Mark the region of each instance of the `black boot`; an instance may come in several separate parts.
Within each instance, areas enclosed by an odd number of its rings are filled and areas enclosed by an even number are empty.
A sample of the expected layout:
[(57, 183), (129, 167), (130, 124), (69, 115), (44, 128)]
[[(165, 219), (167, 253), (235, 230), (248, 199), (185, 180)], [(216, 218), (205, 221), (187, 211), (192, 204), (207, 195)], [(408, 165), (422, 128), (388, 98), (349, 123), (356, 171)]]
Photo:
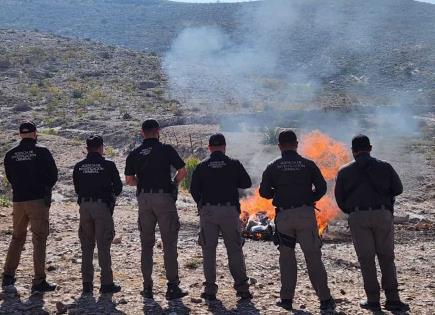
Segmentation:
[(152, 288), (148, 287), (149, 288), (144, 288), (140, 293), (143, 297), (149, 299), (153, 299), (153, 292)]
[(166, 299), (169, 300), (178, 299), (184, 297), (188, 295), (188, 291), (184, 290), (177, 285), (168, 285), (168, 288), (166, 294)]
[(293, 309), (292, 306), (292, 300), (290, 299), (280, 299), (280, 300), (276, 302), (276, 305), (283, 308), (287, 310), (291, 310)]
[(118, 285), (114, 283), (107, 285), (101, 285), (100, 289), (100, 293), (104, 294), (109, 293), (116, 293), (121, 291), (121, 286)]
[(32, 293), (36, 293), (37, 292), (41, 293), (54, 291), (58, 285), (49, 283), (45, 280), (44, 279), (41, 283), (32, 285), (31, 290)]
[(82, 293), (85, 294), (89, 294), (93, 293), (93, 283), (91, 282), (83, 282), (83, 288)]
[(330, 299), (326, 300), (320, 302), (320, 310), (332, 311), (335, 310), (336, 306), (336, 304), (333, 298), (331, 297)]
[(241, 292), (237, 292), (236, 295), (238, 297), (240, 297), (240, 300), (251, 300), (253, 298), (252, 294), (248, 291), (245, 291)]
[(360, 305), (361, 308), (373, 311), (381, 311), (381, 309), (380, 302), (376, 301), (372, 301), (364, 300), (365, 301), (361, 301), (359, 305)]
[(401, 300), (395, 301), (389, 301), (387, 300), (384, 306), (386, 310), (391, 311), (399, 311), (403, 312), (411, 310), (410, 309), (409, 305), (400, 301)]
[(11, 286), (9, 285), (14, 285), (16, 280), (14, 276), (7, 275), (3, 273), (2, 286), (2, 287)]
[(204, 300), (211, 301), (215, 301), (216, 299), (216, 294), (209, 294), (204, 292), (202, 293), (201, 293), (200, 297), (204, 299)]

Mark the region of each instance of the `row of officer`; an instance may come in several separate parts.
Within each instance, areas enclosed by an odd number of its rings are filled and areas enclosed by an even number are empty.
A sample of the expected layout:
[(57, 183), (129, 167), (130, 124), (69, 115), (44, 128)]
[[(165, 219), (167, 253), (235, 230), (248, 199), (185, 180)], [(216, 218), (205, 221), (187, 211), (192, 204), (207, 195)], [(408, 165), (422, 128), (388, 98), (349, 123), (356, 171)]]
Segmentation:
[[(355, 161), (339, 170), (335, 192), (339, 207), (345, 212), (350, 213), (349, 222), (355, 247), (361, 266), (367, 298), (360, 306), (372, 310), (380, 310), (380, 288), (377, 280), (374, 259), (377, 254), (383, 275), (382, 284), (387, 300), (384, 308), (391, 310), (409, 310), (409, 306), (400, 301), (395, 269), (392, 215), (394, 197), (403, 191), (398, 175), (388, 163), (370, 157), (371, 146), (368, 137), (360, 135), (351, 140)], [(291, 310), (296, 284), (296, 269), (295, 246), (298, 242), (304, 254), (310, 279), (320, 301), (321, 310), (335, 310), (335, 302), (328, 287), (326, 271), (321, 259), (321, 243), (318, 235), (314, 209), (314, 205), (326, 192), (326, 183), (319, 169), (314, 162), (304, 158), (297, 153), (298, 142), (295, 133), (290, 130), (283, 130), (279, 136), (279, 148), (283, 155), (271, 162), (264, 171), (260, 188), (260, 196), (272, 200), (277, 210), (276, 224), (279, 243), (281, 280), (281, 298), (277, 305)], [(125, 168), (126, 184), (137, 187), (137, 196), (139, 207), (139, 226), (142, 250), (141, 261), (144, 287), (142, 293), (145, 298), (153, 298), (152, 266), (156, 223), (160, 229), (164, 253), (164, 263), (168, 282), (167, 299), (181, 298), (188, 293), (179, 286), (177, 255), (178, 232), (180, 227), (174, 196), (178, 185), (187, 174), (184, 163), (174, 148), (159, 141), (159, 123), (154, 120), (146, 120), (142, 126), (143, 143), (128, 155)], [(202, 161), (192, 173), (191, 193), (198, 206), (200, 217), (200, 241), (203, 251), (204, 262), (205, 288), (202, 297), (208, 300), (216, 300), (216, 249), (219, 233), (223, 236), (228, 255), (230, 271), (234, 279), (234, 288), (241, 299), (251, 299), (242, 248), (239, 215), (240, 207), (238, 190), (251, 187), (251, 179), (240, 162), (225, 155), (226, 142), (222, 133), (210, 136), (209, 143), (210, 157)], [(114, 235), (112, 215), (115, 196), (121, 192), (122, 186), (116, 166), (103, 158), (103, 143), (101, 137), (90, 137), (87, 142), (89, 154), (86, 159), (78, 163), (74, 169), (74, 183), (80, 204), (80, 238), (83, 252), (82, 267), (84, 292), (92, 291), (93, 271), (91, 258), (96, 240), (101, 271), (101, 292), (118, 292), (121, 288), (114, 283), (110, 263), (110, 244)], [(25, 161), (36, 154), (36, 126), (25, 129), (19, 131), (22, 138), (33, 138), (33, 149), (20, 148), (21, 144), (7, 153), (5, 160)], [(24, 178), (10, 175), (28, 164), (12, 164), (5, 161), (6, 172), (14, 190), (14, 214), (20, 207), (18, 196)], [(13, 284), (16, 265), (9, 263), (7, 258), (2, 285)], [(41, 292), (54, 288), (45, 281), (45, 275), (34, 275)], [(44, 183), (44, 187), (51, 188), (56, 180)], [(178, 171), (171, 179), (171, 166)], [(39, 202), (45, 198), (31, 199), (26, 202)], [(14, 234), (11, 246), (15, 239), (16, 225), (14, 220)]]

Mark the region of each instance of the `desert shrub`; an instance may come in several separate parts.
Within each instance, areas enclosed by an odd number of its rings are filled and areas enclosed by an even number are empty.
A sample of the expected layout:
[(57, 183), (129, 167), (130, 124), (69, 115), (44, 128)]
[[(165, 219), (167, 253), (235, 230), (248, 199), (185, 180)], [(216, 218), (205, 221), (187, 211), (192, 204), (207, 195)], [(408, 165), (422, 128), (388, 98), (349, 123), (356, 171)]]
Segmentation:
[(83, 97), (83, 92), (80, 90), (76, 89), (74, 90), (73, 90), (72, 94), (72, 98), (74, 98), (78, 99)]
[(0, 207), (10, 207), (11, 205), (11, 203), (10, 198), (12, 193), (12, 189), (10, 183), (7, 181), (6, 176), (1, 176), (0, 174)]
[(28, 91), (29, 95), (32, 97), (39, 97), (41, 94), (41, 90), (39, 86), (37, 85), (39, 84), (32, 84)]
[(193, 156), (190, 156), (186, 161), (186, 166), (187, 174), (186, 178), (182, 181), (181, 186), (183, 189), (188, 190), (189, 190), (191, 182), (193, 172), (196, 167), (199, 163), (200, 161), (197, 157)]
[(11, 206), (11, 202), (10, 202), (9, 198), (3, 195), (0, 195), (0, 207), (9, 207)]
[(191, 260), (185, 263), (184, 266), (185, 268), (193, 270), (193, 269), (197, 269), (201, 264), (201, 261), (195, 258), (191, 258)]
[(154, 93), (158, 96), (162, 96), (164, 93), (165, 92), (161, 89), (154, 89)]
[(47, 135), (56, 135), (58, 134), (58, 130), (53, 128), (48, 128), (46, 129), (41, 129), (39, 132), (39, 133)]
[(5, 56), (0, 56), (0, 71), (6, 70), (10, 68), (12, 65), (11, 61)]
[(116, 152), (114, 148), (111, 146), (105, 146), (105, 155), (111, 158), (115, 157), (116, 156)]

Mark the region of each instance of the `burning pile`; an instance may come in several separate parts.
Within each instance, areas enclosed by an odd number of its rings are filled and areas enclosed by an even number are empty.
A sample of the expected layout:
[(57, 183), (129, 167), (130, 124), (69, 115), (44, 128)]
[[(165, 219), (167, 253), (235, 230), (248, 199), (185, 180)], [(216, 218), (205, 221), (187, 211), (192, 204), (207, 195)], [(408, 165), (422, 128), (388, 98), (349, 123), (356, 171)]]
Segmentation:
[[(325, 179), (328, 183), (328, 192), (321, 200), (316, 203), (316, 207), (320, 210), (315, 212), (320, 236), (324, 233), (330, 221), (338, 215), (339, 211), (334, 199), (332, 185), (340, 167), (349, 161), (350, 157), (346, 148), (343, 144), (318, 131), (313, 131), (302, 136), (300, 143), (299, 150), (300, 154), (314, 161), (319, 167)], [(253, 195), (241, 200), (241, 219), (244, 225), (244, 229), (243, 236), (257, 240), (270, 240), (274, 228), (273, 221), (275, 214), (275, 208), (272, 204), (272, 201), (261, 198), (257, 189)]]

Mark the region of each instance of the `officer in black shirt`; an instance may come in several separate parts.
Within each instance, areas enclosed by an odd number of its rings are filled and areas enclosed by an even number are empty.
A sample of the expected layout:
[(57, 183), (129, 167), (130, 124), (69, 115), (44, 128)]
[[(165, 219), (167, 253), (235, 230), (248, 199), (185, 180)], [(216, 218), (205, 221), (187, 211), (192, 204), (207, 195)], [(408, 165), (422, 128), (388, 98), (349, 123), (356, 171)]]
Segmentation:
[(277, 211), (275, 222), (279, 240), (281, 282), (282, 286), (280, 294), (281, 300), (276, 304), (286, 309), (291, 309), (296, 285), (297, 273), (297, 264), (295, 254), (295, 243), (299, 243), (304, 254), (307, 265), (310, 280), (321, 302), (320, 310), (335, 310), (335, 302), (331, 296), (327, 281), (327, 274), (321, 258), (321, 247), (313, 205), (326, 193), (327, 185), (319, 169), (313, 161), (304, 158), (297, 153), (298, 142), (295, 133), (290, 130), (284, 130), (279, 135), (279, 147), (283, 155), (270, 163), (263, 174), (260, 189), (260, 195), (267, 199), (272, 199)]
[(394, 197), (402, 193), (403, 187), (400, 178), (391, 165), (386, 162), (378, 160), (370, 156), (372, 147), (369, 138), (364, 135), (358, 135), (352, 139), (352, 152), (355, 160), (341, 168), (338, 174), (335, 189), (335, 194), (338, 206), (346, 213), (350, 214), (348, 219), (355, 248), (361, 268), (367, 300), (360, 303), (360, 307), (380, 312), (380, 288), (377, 278), (375, 256), (377, 256), (382, 274), (382, 288), (385, 292), (386, 298), (385, 309), (392, 311), (408, 311), (410, 306), (400, 301), (394, 256), (394, 238), (393, 215)]
[[(152, 286), (153, 248), (155, 244), (155, 229), (158, 222), (163, 245), (164, 262), (168, 284), (166, 299), (177, 299), (189, 294), (179, 287), (177, 243), (180, 224), (175, 203), (176, 199), (174, 191), (187, 174), (185, 164), (173, 147), (159, 142), (159, 125), (156, 120), (148, 119), (142, 125), (143, 143), (128, 155), (125, 168), (126, 184), (137, 187), (137, 196), (139, 207), (139, 217), (138, 221), (142, 246), (141, 261), (144, 290), (140, 293), (146, 298), (153, 298)], [(173, 180), (171, 178), (171, 166), (177, 170)]]
[(221, 232), (227, 249), (230, 270), (235, 282), (234, 287), (237, 292), (237, 296), (243, 299), (252, 299), (249, 289), (248, 280), (242, 248), (241, 230), (239, 217), (240, 213), (239, 195), (238, 188), (245, 189), (251, 187), (251, 179), (240, 162), (225, 155), (226, 145), (225, 137), (221, 134), (215, 134), (210, 137), (209, 142), (210, 157), (199, 163), (192, 175), (190, 191), (199, 208), (201, 232), (199, 241), (203, 251), (205, 283), (205, 289), (201, 296), (208, 300), (215, 300), (218, 288), (216, 284), (216, 249), (218, 242), (219, 232)]
[(101, 270), (101, 282), (100, 293), (115, 293), (120, 291), (121, 287), (113, 283), (113, 275), (111, 265), (111, 260), (110, 247), (115, 234), (114, 226), (114, 222), (112, 217), (115, 204), (115, 196), (118, 196), (122, 190), (122, 183), (118, 171), (114, 162), (107, 160), (103, 157), (104, 149), (103, 139), (99, 136), (91, 136), (86, 140), (88, 153), (86, 158), (75, 165), (73, 173), (73, 179), (75, 190), (78, 196), (78, 202), (80, 205), (80, 217), (79, 236), (81, 244), (82, 254), (82, 266), (81, 266), (83, 285), (83, 293), (92, 293), (94, 272), (93, 263), (93, 255), (96, 242), (98, 249), (98, 259)]
[(34, 267), (35, 274), (32, 287), (32, 292), (43, 292), (55, 290), (56, 285), (50, 284), (45, 280), (46, 241), (49, 233), (49, 210), (51, 202), (51, 191), (58, 178), (58, 171), (54, 160), (49, 150), (44, 147), (37, 145), (37, 130), (35, 124), (31, 122), (23, 122), (19, 128), (20, 135), (22, 139), (19, 145), (7, 152), (4, 162), (6, 177), (12, 186), (13, 194), (13, 234), (5, 262), (2, 284), (3, 287), (15, 284), (15, 273), (19, 263), (22, 250), (26, 239), (27, 227), (30, 221), (32, 234)]

